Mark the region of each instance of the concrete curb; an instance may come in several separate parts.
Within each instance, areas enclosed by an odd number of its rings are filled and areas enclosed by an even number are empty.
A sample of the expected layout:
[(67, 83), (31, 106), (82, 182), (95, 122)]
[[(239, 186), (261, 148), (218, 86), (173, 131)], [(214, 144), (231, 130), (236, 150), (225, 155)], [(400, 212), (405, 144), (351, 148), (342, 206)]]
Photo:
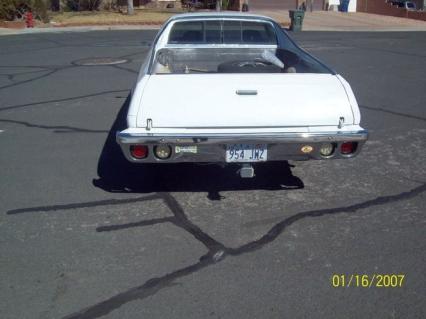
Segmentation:
[(49, 33), (76, 32), (102, 31), (117, 30), (156, 30), (160, 29), (161, 25), (101, 25), (97, 26), (83, 26), (61, 27), (32, 28), (18, 29), (0, 28), (0, 35), (19, 35), (26, 34)]

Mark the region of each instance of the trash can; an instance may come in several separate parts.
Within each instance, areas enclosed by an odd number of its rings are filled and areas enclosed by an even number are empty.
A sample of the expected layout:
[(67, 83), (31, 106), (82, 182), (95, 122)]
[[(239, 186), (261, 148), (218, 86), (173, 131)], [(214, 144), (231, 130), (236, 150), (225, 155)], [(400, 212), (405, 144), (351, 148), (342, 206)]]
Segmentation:
[(341, 0), (340, 3), (340, 11), (343, 12), (348, 12), (348, 9), (350, 0)]
[(289, 10), (289, 16), (291, 20), (290, 30), (293, 31), (301, 31), (302, 29), (303, 22), (304, 16), (304, 11), (302, 10)]

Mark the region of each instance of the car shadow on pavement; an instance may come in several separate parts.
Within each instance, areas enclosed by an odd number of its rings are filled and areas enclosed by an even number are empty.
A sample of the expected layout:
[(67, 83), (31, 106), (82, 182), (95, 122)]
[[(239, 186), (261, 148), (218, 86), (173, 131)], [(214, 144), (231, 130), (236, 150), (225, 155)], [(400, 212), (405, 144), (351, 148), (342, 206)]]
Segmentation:
[(304, 187), (302, 180), (291, 173), (291, 165), (287, 162), (270, 162), (257, 165), (255, 171), (257, 176), (251, 179), (242, 179), (237, 173), (239, 165), (228, 165), (224, 167), (217, 165), (202, 165), (190, 163), (168, 164), (138, 164), (127, 162), (115, 138), (116, 132), (126, 128), (126, 119), (130, 98), (128, 97), (121, 108), (115, 121), (110, 130), (99, 158), (97, 172), (99, 178), (92, 180), (95, 186), (109, 192), (130, 192), (134, 193), (171, 192), (189, 191), (194, 192), (207, 192), (210, 200), (217, 200), (221, 198), (219, 191), (261, 189), (268, 190), (291, 189), (299, 189)]

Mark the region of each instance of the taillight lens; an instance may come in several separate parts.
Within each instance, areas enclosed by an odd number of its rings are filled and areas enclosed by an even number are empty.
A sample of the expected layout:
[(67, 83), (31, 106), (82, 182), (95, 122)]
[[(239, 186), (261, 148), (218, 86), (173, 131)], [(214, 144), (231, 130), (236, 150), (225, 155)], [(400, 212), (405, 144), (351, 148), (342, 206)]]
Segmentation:
[(172, 153), (171, 147), (167, 145), (157, 145), (159, 146), (155, 146), (154, 151), (156, 157), (160, 159), (168, 159), (171, 155), (171, 151)]
[(345, 155), (351, 154), (355, 152), (357, 147), (357, 143), (355, 142), (345, 142), (341, 144), (341, 153)]
[(137, 159), (142, 159), (147, 157), (148, 155), (148, 147), (144, 145), (131, 145), (130, 148), (130, 152), (133, 157)]
[(334, 152), (335, 148), (335, 144), (331, 143), (325, 143), (320, 146), (320, 154), (325, 157), (331, 156)]

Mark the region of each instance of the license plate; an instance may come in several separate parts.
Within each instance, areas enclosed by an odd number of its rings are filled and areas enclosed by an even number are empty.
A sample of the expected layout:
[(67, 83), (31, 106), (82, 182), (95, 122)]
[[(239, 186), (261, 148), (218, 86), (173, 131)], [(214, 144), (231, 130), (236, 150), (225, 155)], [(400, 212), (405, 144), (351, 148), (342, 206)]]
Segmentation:
[(267, 161), (267, 144), (230, 144), (232, 145), (227, 145), (226, 150), (226, 162), (258, 162)]

